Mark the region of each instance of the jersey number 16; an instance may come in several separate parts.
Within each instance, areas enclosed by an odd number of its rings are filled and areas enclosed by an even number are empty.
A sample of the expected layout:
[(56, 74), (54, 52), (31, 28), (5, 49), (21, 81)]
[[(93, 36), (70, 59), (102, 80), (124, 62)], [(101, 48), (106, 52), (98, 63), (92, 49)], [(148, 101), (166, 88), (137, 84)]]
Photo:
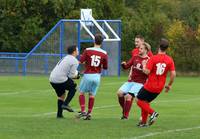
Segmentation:
[(157, 66), (156, 75), (162, 75), (164, 73), (166, 66), (166, 64), (164, 63), (157, 63), (156, 66)]

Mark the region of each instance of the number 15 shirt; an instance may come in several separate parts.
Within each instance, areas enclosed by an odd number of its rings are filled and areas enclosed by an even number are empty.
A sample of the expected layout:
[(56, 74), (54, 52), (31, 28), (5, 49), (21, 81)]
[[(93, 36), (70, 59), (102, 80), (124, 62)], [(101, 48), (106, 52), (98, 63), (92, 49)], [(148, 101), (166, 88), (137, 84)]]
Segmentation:
[(90, 74), (101, 73), (101, 69), (104, 68), (102, 69), (107, 69), (108, 67), (108, 59), (107, 52), (100, 48), (92, 47), (90, 48), (86, 48), (80, 58), (80, 62), (83, 63), (85, 63), (85, 69), (84, 73), (86, 74)]
[(175, 71), (175, 69), (174, 62), (172, 58), (165, 54), (159, 54), (152, 56), (148, 62), (146, 68), (150, 70), (150, 72), (148, 76), (148, 78), (145, 84), (144, 83), (144, 88), (148, 91), (154, 93), (160, 93), (163, 89), (165, 85), (166, 79), (166, 78), (168, 71)]

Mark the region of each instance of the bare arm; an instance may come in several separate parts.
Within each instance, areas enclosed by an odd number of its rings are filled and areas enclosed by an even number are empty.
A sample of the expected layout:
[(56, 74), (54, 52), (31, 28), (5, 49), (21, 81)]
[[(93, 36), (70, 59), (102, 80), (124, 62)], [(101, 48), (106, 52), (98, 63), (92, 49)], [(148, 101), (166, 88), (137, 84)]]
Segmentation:
[(127, 69), (131, 67), (132, 66), (134, 61), (134, 57), (133, 57), (127, 62), (123, 61), (121, 64), (121, 65), (123, 69)]
[(150, 72), (150, 70), (146, 68), (147, 60), (146, 60), (142, 62), (143, 68), (143, 72), (148, 75)]
[(103, 69), (106, 69), (104, 70), (108, 69), (108, 57), (107, 54), (103, 60)]
[(176, 76), (176, 72), (174, 71), (170, 71), (170, 80), (168, 84), (168, 85), (165, 86), (165, 92), (168, 92), (171, 88), (172, 85), (174, 81), (174, 79)]

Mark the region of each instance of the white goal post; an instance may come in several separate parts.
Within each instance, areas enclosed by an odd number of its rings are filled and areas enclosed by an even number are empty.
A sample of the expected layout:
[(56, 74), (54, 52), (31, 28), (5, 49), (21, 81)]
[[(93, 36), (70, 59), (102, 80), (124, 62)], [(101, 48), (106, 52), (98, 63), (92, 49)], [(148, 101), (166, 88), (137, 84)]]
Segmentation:
[(114, 36), (116, 38), (110, 38), (106, 32), (104, 30), (93, 17), (92, 14), (92, 9), (81, 9), (81, 18), (80, 23), (81, 25), (92, 38), (94, 39), (94, 35), (92, 33), (88, 28), (87, 26), (94, 26), (94, 24), (103, 35), (105, 37), (104, 41), (121, 41), (120, 37), (117, 34), (107, 22), (105, 19), (104, 22), (106, 26)]

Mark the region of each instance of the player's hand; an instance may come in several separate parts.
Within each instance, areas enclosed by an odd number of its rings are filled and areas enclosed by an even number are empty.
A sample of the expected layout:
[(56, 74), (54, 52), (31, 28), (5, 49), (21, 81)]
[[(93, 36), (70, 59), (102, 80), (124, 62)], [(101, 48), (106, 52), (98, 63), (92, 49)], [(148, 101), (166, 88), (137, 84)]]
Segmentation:
[(120, 65), (126, 65), (126, 62), (124, 61), (120, 63), (122, 64)]
[(146, 66), (148, 60), (143, 60), (142, 63), (143, 67)]
[(124, 68), (126, 64), (126, 62), (125, 61), (121, 62), (122, 69), (123, 68)]
[(165, 88), (165, 92), (168, 93), (168, 92), (171, 88), (171, 86), (170, 85), (166, 85)]
[(80, 72), (78, 72), (77, 77), (76, 79), (80, 79)]

